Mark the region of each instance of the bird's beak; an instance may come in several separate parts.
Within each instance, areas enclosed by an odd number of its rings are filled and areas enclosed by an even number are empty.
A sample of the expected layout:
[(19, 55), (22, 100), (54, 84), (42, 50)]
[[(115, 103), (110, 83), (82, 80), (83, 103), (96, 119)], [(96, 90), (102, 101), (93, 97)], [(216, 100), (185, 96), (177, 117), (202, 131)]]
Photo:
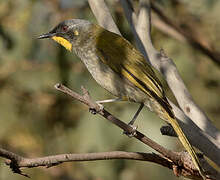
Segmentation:
[(48, 33), (43, 34), (38, 37), (37, 38), (37, 39), (41, 39), (50, 38), (52, 39), (63, 46), (68, 50), (70, 51), (72, 50), (72, 46), (71, 42), (70, 42), (64, 38), (58, 35), (58, 33), (54, 33), (53, 31)]
[(36, 38), (39, 39), (51, 38), (56, 35), (56, 33), (49, 33), (51, 32), (43, 34)]

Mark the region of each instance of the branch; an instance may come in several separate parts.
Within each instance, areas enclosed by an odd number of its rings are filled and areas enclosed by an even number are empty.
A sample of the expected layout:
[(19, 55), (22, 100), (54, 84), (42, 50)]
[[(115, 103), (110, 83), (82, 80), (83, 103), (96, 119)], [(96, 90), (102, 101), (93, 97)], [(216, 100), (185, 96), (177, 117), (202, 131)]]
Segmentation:
[[(120, 128), (125, 132), (129, 133), (130, 135), (133, 131), (133, 128), (127, 124), (113, 116), (113, 115), (104, 109), (100, 109), (99, 105), (92, 101), (88, 92), (85, 88), (82, 87), (83, 95), (81, 95), (73, 91), (65, 86), (61, 84), (56, 84), (55, 87), (58, 90), (68, 95), (84, 104), (88, 106), (90, 110), (92, 110), (96, 112)], [(139, 140), (143, 143), (149, 146), (161, 154), (165, 157), (173, 161), (174, 163), (182, 165), (183, 164), (179, 161), (180, 159), (180, 155), (163, 147), (147, 137), (145, 135), (138, 131), (136, 131), (136, 135), (134, 137)]]
[[(23, 159), (24, 158), (14, 153), (1, 148), (0, 149), (0, 157), (3, 157), (9, 160), (10, 160), (10, 164), (9, 162), (8, 164), (14, 173), (17, 173), (26, 177), (30, 177), (26, 174), (24, 173), (20, 170), (19, 162), (20, 163)], [(7, 165), (7, 162), (6, 163)]]
[(173, 137), (177, 137), (177, 135), (175, 131), (172, 127), (173, 126), (167, 125), (169, 126), (162, 126), (160, 129), (162, 135), (172, 136)]
[(174, 29), (174, 28), (167, 24), (162, 20), (161, 20), (159, 16), (158, 18), (158, 15), (154, 13), (151, 14), (152, 19), (152, 23), (154, 26), (155, 27), (161, 31), (162, 32), (166, 34), (170, 37), (172, 37), (177, 40), (181, 42), (187, 42), (186, 38), (181, 34)]
[[(220, 52), (213, 50), (211, 45), (204, 45), (200, 40), (199, 38), (194, 36), (197, 33), (192, 30), (194, 29), (190, 29), (190, 31), (188, 32), (182, 28), (181, 27), (181, 26), (176, 23), (173, 22), (169, 17), (164, 14), (162, 10), (161, 10), (152, 2), (151, 4), (152, 8), (154, 11), (165, 24), (170, 28), (172, 28), (172, 33), (173, 33), (179, 38), (182, 34), (182, 38), (184, 38), (188, 41), (190, 45), (197, 49), (204, 54), (210, 58), (216, 65), (220, 66)], [(175, 33), (173, 32), (176, 31)], [(159, 25), (158, 23), (157, 25)], [(164, 28), (163, 30), (165, 30)]]
[[(71, 154), (64, 154), (54, 155), (37, 158), (27, 158), (16, 155), (21, 160), (17, 161), (17, 166), (18, 164), (19, 168), (25, 168), (23, 167), (30, 168), (44, 166), (48, 168), (65, 162), (82, 161), (91, 161), (102, 160), (123, 159), (132, 160), (147, 161), (156, 163), (168, 168), (172, 169), (173, 163), (167, 159), (164, 158), (154, 153), (131, 152), (120, 151), (114, 151), (110, 152), (89, 153)], [(6, 160), (6, 164), (9, 165), (15, 162), (14, 159), (12, 162), (13, 156), (9, 156), (5, 158), (9, 159), (11, 160)], [(0, 156), (4, 156), (5, 152), (12, 153), (1, 148), (0, 149)]]
[(109, 10), (104, 1), (105, 0), (100, 0), (96, 1), (92, 0), (88, 0), (90, 7), (91, 8), (93, 12), (95, 12), (97, 17), (99, 17), (99, 19), (100, 25), (101, 25), (106, 28), (110, 31), (114, 32), (121, 35), (119, 30), (114, 22), (114, 21), (111, 15)]
[(205, 132), (215, 139), (220, 143), (220, 133), (217, 128), (213, 126), (211, 122), (205, 114), (194, 102), (189, 92), (180, 76), (178, 71), (176, 67), (171, 58), (167, 57), (164, 51), (158, 52), (154, 47), (151, 40), (150, 31), (150, 9), (149, 0), (142, 0), (140, 5), (140, 9), (139, 16), (133, 19), (138, 19), (137, 22), (129, 21), (130, 20), (129, 16), (135, 16), (135, 12), (133, 10), (130, 6), (124, 6), (128, 1), (123, 1), (122, 5), (125, 10), (125, 14), (131, 27), (136, 23), (134, 34), (138, 34), (142, 42), (142, 44), (145, 48), (147, 52), (151, 62), (153, 66), (163, 74), (168, 84), (179, 104), (184, 113), (197, 125)]
[[(192, 176), (192, 173), (185, 169), (177, 170), (177, 166), (176, 166), (169, 160), (157, 154), (153, 153), (131, 152), (118, 151), (106, 152), (93, 153), (73, 154), (64, 154), (54, 155), (37, 158), (26, 158), (0, 148), (0, 156), (7, 158), (6, 162), (6, 165), (9, 165), (13, 172), (16, 173), (29, 177), (29, 176), (20, 171), (20, 168), (30, 168), (44, 166), (48, 168), (58, 165), (65, 162), (87, 161), (107, 160), (122, 159), (131, 160), (146, 161), (155, 163), (173, 170), (176, 175), (180, 175), (194, 179), (199, 179), (199, 177), (195, 172)], [(13, 158), (16, 157), (16, 160)]]
[[(181, 153), (177, 153), (169, 150), (163, 147), (147, 137), (145, 135), (138, 131), (136, 131), (136, 133), (134, 137), (143, 143), (149, 146), (161, 154), (166, 158), (170, 160), (174, 163), (173, 169), (175, 174), (175, 171), (176, 173), (174, 166), (178, 167), (175, 169), (181, 169), (182, 167), (187, 170), (190, 174), (194, 176), (195, 171), (196, 172), (196, 176), (200, 176), (197, 169), (195, 168), (193, 163), (192, 162), (191, 158), (188, 153), (185, 152)], [(103, 108), (100, 108), (97, 104), (92, 101), (88, 92), (85, 88), (82, 87), (83, 95), (80, 95), (63, 85), (59, 84), (58, 83), (55, 87), (55, 88), (60, 91), (83, 103), (88, 106), (90, 110), (94, 110), (100, 115), (123, 130), (124, 132), (131, 133), (133, 132), (133, 128), (128, 125), (115, 117)], [(220, 177), (220, 174), (215, 170), (200, 156), (200, 161), (202, 164), (204, 168), (208, 170), (206, 173), (211, 174), (214, 180), (217, 176)]]

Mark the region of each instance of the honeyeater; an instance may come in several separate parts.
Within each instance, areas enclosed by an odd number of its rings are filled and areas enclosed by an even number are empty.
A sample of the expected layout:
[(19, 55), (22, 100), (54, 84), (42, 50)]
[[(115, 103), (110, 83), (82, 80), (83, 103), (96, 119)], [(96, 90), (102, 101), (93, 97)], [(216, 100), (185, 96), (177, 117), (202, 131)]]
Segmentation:
[[(70, 20), (66, 20), (62, 22), (49, 32), (38, 37), (39, 39), (50, 38), (63, 46), (68, 50), (75, 53), (83, 62), (94, 79), (104, 88), (119, 99), (121, 100), (135, 102), (141, 104), (139, 112), (144, 105), (147, 106), (150, 110), (155, 112), (159, 117), (167, 121), (171, 124), (178, 136), (181, 142), (190, 155), (194, 164), (204, 179), (205, 175), (198, 158), (194, 150), (179, 125), (177, 121), (170, 105), (165, 96), (165, 94), (161, 84), (154, 72), (150, 64), (146, 61), (141, 53), (130, 43), (124, 38), (119, 35), (105, 29), (98, 25), (89, 22), (89, 21), (78, 19), (72, 19)], [(129, 123), (133, 125), (133, 122)]]

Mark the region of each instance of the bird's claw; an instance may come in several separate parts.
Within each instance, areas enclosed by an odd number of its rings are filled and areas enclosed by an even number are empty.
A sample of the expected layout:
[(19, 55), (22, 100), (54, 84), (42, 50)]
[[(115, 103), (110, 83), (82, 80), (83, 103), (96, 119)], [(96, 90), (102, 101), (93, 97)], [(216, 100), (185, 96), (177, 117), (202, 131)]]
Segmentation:
[[(94, 115), (97, 114), (97, 110), (94, 108), (89, 108), (89, 112)], [(100, 103), (95, 102), (98, 104), (99, 108), (98, 112), (103, 110), (104, 108), (104, 106)]]
[(125, 131), (122, 133), (124, 134), (131, 138), (132, 137), (136, 136), (137, 134), (137, 126), (136, 126), (129, 124), (128, 125), (133, 129), (129, 132)]
[(94, 115), (98, 113), (97, 112), (95, 108), (89, 108), (89, 112)]
[(101, 103), (97, 103), (99, 107), (99, 111), (101, 111), (105, 108), (104, 107)]

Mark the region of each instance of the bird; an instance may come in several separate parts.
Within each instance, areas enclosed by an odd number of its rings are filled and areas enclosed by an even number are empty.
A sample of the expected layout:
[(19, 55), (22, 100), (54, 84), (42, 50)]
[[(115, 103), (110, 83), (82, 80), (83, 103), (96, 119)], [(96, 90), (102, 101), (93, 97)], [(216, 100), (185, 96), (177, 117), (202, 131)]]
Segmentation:
[(166, 97), (164, 90), (160, 81), (157, 77), (151, 65), (146, 61), (144, 57), (131, 43), (121, 36), (115, 33), (109, 31), (98, 25), (82, 19), (70, 19), (61, 22), (50, 31), (39, 36), (38, 39), (43, 39), (48, 38), (52, 39), (63, 46), (68, 50), (76, 54), (82, 61), (96, 82), (116, 97), (115, 99), (99, 101), (97, 102), (100, 104), (108, 102), (121, 101), (128, 101), (140, 104), (139, 108), (132, 119), (128, 124), (132, 126), (138, 115), (144, 106), (148, 107), (152, 111), (156, 113), (160, 118), (167, 121), (172, 126), (181, 142), (190, 155), (195, 166), (198, 170), (201, 176), (205, 179), (205, 173), (196, 154), (196, 153), (180, 126)]

